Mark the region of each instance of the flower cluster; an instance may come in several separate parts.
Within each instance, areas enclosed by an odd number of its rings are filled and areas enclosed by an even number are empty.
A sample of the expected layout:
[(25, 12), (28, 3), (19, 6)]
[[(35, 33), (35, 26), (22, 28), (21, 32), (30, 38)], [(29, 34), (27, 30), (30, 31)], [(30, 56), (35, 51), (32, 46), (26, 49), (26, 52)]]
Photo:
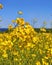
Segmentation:
[[(0, 34), (0, 65), (4, 64), (5, 65), (52, 65), (52, 37), (51, 33), (44, 33), (47, 31), (40, 33), (41, 32), (37, 33), (31, 25), (27, 22), (25, 22), (23, 18), (18, 18), (17, 17), (16, 22), (18, 25), (17, 27), (12, 30), (12, 32), (8, 33), (10, 32), (5, 33), (7, 32), (1, 33)], [(12, 29), (12, 27), (10, 24), (9, 29)], [(41, 30), (42, 32), (42, 29)]]

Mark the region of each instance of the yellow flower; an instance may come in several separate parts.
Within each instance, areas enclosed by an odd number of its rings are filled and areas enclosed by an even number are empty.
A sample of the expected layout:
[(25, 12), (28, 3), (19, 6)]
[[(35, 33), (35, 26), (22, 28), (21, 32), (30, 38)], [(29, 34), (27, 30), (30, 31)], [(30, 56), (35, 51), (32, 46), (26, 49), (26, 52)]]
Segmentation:
[(52, 48), (50, 50), (51, 52), (51, 56), (52, 54)]
[(16, 58), (14, 58), (14, 61), (18, 61), (18, 59)]
[(36, 54), (32, 54), (32, 57), (36, 57)]
[(27, 33), (25, 34), (27, 34), (31, 33), (30, 32), (29, 28), (28, 30), (27, 28), (25, 32)]
[(4, 39), (0, 38), (0, 42), (4, 41), (2, 40)]
[(17, 18), (16, 21), (16, 23), (20, 25), (24, 25), (25, 23), (23, 18)]
[(3, 41), (5, 42), (0, 43), (5, 46), (8, 45), (8, 41)]
[(48, 43), (46, 46), (45, 44), (45, 49), (48, 49), (49, 47)]
[(52, 56), (52, 49), (52, 48), (48, 48), (48, 52), (50, 52)]
[(13, 55), (18, 55), (18, 52), (17, 51), (13, 51)]
[(19, 24), (19, 18), (17, 18), (16, 21), (17, 24)]
[(36, 45), (32, 43), (27, 43), (27, 47), (28, 47), (32, 48)]
[(43, 54), (43, 52), (40, 48), (39, 50), (40, 54)]
[(40, 31), (46, 32), (46, 29), (44, 28), (40, 28)]
[(38, 37), (33, 37), (33, 41), (34, 43), (38, 41)]
[(45, 56), (44, 58), (47, 59), (49, 58)]
[(13, 28), (14, 27), (10, 24), (8, 27), (9, 30)]
[(40, 61), (38, 61), (37, 60), (36, 65), (41, 65)]
[(32, 43), (27, 43), (27, 45), (28, 47), (32, 45)]
[(15, 23), (15, 20), (12, 20), (12, 23)]
[(4, 8), (3, 7), (2, 3), (1, 5), (0, 3), (0, 9)]
[(2, 57), (3, 56), (5, 58), (9, 57), (8, 56), (8, 54), (7, 53), (3, 53)]
[(24, 13), (22, 11), (18, 11), (18, 14), (22, 15)]
[(42, 58), (42, 61), (43, 65), (50, 65), (45, 61), (46, 60)]

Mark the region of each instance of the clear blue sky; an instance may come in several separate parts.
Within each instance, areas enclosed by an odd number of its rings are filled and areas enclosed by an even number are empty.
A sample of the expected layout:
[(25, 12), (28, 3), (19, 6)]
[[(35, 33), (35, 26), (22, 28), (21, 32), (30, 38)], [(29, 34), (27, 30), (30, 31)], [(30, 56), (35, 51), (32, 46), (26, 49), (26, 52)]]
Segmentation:
[[(50, 24), (52, 20), (52, 0), (0, 0), (0, 3), (4, 5), (2, 6), (4, 6), (2, 10), (0, 10), (0, 15), (2, 18), (2, 22), (0, 22), (0, 27), (3, 28), (7, 28), (9, 24), (12, 24), (11, 20), (16, 19), (19, 15), (16, 13), (20, 10), (24, 11), (23, 12), (23, 15), (20, 17), (22, 17), (26, 20), (24, 21), (28, 21), (31, 25), (33, 25), (32, 22), (33, 19), (36, 18), (38, 19), (37, 23), (33, 26), (36, 27), (41, 27), (43, 24), (44, 19), (47, 23), (47, 26), (45, 27), (50, 28)], [(1, 18), (0, 17), (0, 19), (1, 19)]]

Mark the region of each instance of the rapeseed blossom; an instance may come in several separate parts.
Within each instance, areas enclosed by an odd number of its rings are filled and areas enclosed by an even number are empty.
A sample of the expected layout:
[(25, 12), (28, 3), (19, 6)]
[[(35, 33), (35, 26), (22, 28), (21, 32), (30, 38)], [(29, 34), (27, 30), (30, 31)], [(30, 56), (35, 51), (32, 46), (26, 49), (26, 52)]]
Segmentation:
[(15, 27), (17, 28), (13, 28), (12, 24), (11, 26), (10, 24), (9, 26), (8, 30), (9, 28), (8, 32), (0, 33), (0, 58), (1, 56), (0, 60), (2, 63), (0, 62), (0, 65), (2, 65), (3, 62), (4, 62), (4, 61), (2, 61), (2, 60), (2, 59), (7, 61), (8, 62), (8, 63), (3, 63), (5, 64), (3, 65), (8, 65), (8, 64), (9, 62), (9, 64), (10, 65), (14, 65), (12, 64), (19, 65), (52, 65), (52, 34), (51, 33), (47, 33), (46, 30), (47, 29), (42, 29), (40, 30), (44, 32), (37, 33), (31, 25), (27, 22), (25, 22), (23, 18), (17, 18), (16, 21), (16, 23), (19, 25)]

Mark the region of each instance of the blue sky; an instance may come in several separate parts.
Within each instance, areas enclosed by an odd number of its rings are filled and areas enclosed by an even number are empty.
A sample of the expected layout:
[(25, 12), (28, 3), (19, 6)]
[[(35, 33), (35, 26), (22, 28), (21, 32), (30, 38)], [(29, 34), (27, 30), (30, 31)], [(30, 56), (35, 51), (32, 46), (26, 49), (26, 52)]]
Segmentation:
[(23, 11), (23, 15), (20, 17), (22, 17), (26, 20), (24, 21), (28, 21), (32, 26), (33, 24), (33, 19), (36, 18), (38, 19), (36, 24), (33, 26), (37, 28), (42, 26), (43, 25), (43, 21), (46, 21), (47, 23), (46, 27), (48, 28), (52, 27), (50, 26), (52, 19), (52, 0), (0, 0), (0, 3), (3, 4), (3, 8), (4, 9), (0, 10), (0, 16), (3, 18), (0, 18), (1, 21), (2, 19), (2, 22), (0, 22), (0, 27), (3, 28), (7, 28), (9, 24), (12, 24), (11, 20), (12, 22), (12, 20), (17, 18), (19, 15), (16, 13), (20, 10)]

